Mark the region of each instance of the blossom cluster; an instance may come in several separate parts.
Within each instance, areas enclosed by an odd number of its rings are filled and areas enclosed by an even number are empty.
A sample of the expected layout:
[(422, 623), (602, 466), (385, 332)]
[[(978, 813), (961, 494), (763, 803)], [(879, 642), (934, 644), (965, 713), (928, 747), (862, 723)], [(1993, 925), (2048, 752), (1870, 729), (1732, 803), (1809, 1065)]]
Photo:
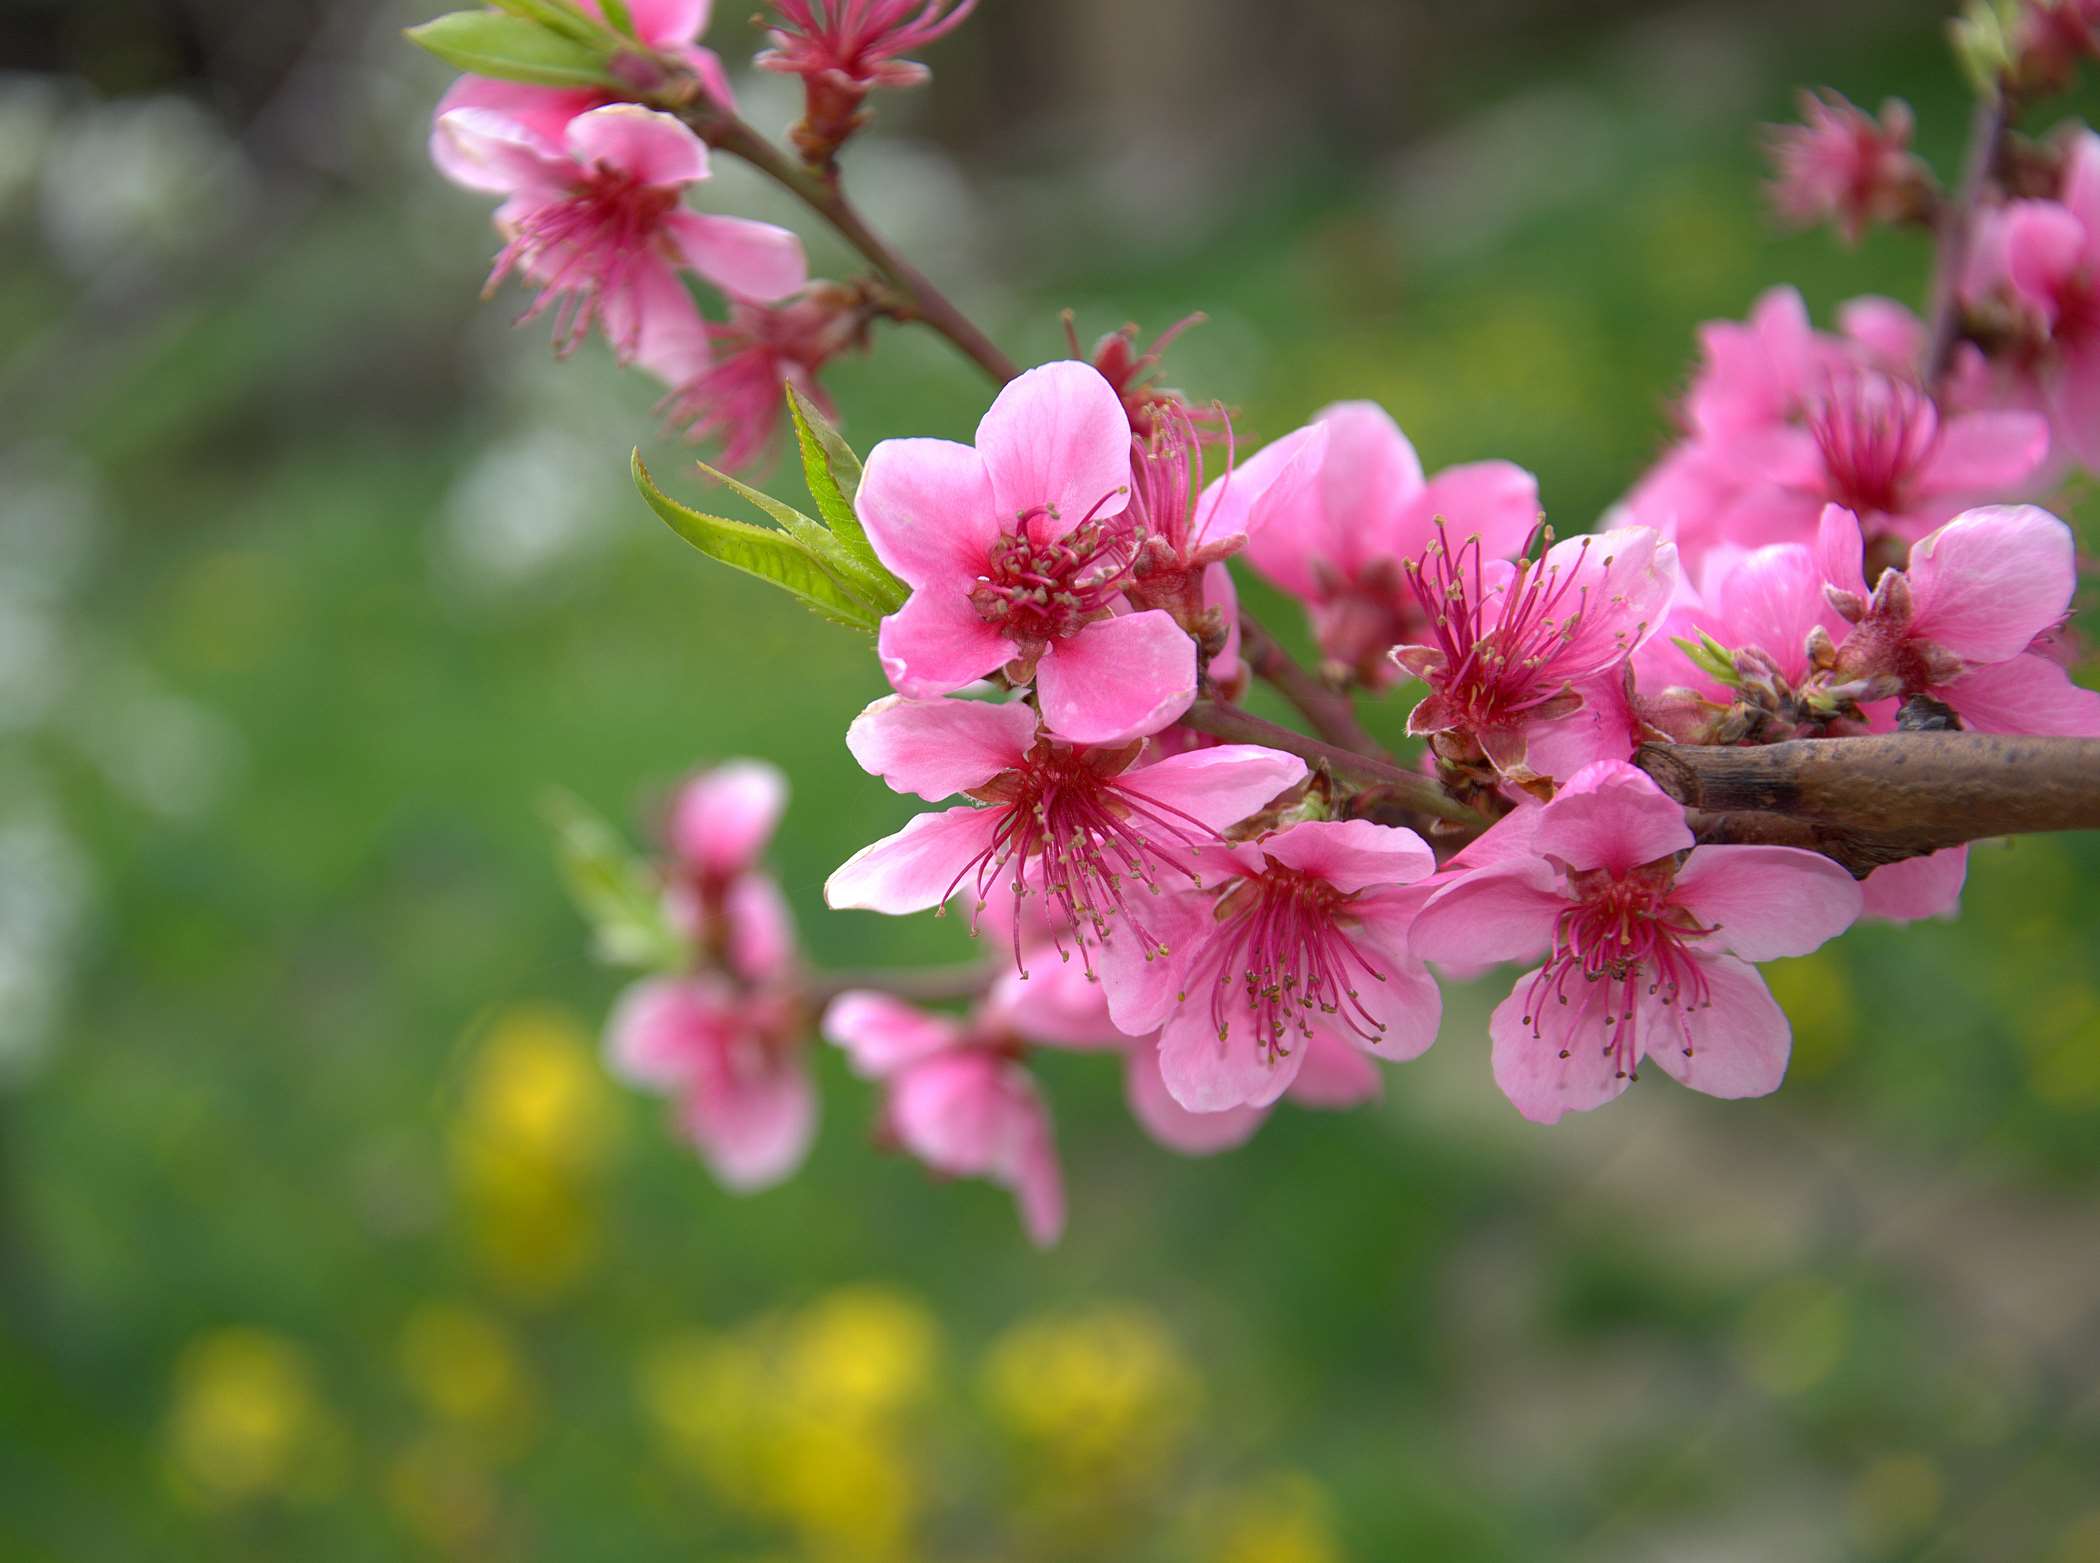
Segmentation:
[[(1524, 963), (1486, 1036), (1491, 1076), (1518, 1113), (1541, 1124), (1603, 1105), (1654, 1067), (1708, 1097), (1761, 1097), (1782, 1083), (1792, 1037), (1756, 965), (1816, 949), (1858, 920), (1952, 915), (1967, 871), (1965, 845), (1854, 870), (1820, 851), (1711, 831), (1654, 780), (1650, 745), (1826, 744), (1921, 729), (2100, 738), (2100, 695), (2072, 681), (2076, 539), (2047, 503), (2072, 472), (2100, 470), (2100, 136), (2075, 125), (2046, 142), (1994, 142), (1957, 198), (1910, 149), (1906, 106), (1868, 116), (1833, 93), (1804, 98), (1804, 122), (1772, 136), (1780, 214), (1856, 237), (1876, 223), (1936, 231), (1944, 280), (1929, 317), (1886, 298), (1854, 299), (1821, 331), (1797, 291), (1776, 287), (1741, 321), (1708, 324), (1671, 444), (1593, 531), (1550, 526), (1534, 474), (1500, 459), (1429, 470), (1388, 411), (1344, 400), (1264, 444), (1162, 382), (1169, 333), (1140, 351), (1134, 327), (1009, 377), (967, 442), (888, 438), (858, 462), (828, 425), (817, 372), (879, 319), (952, 316), (883, 251), (860, 284), (811, 283), (791, 233), (686, 208), (716, 141), (751, 156), (696, 0), (628, 1), (648, 91), (591, 91), (467, 78), (439, 106), (432, 153), (455, 180), (505, 195), (494, 280), (522, 274), (565, 347), (593, 332), (672, 387), (666, 406), (739, 466), (764, 451), (788, 385), (820, 523), (749, 489), (784, 530), (731, 533), (732, 561), (871, 631), (884, 693), (850, 724), (844, 747), (870, 777), (937, 807), (852, 855), (824, 884), (828, 906), (897, 915), (957, 910), (990, 953), (941, 1007), (910, 982), (824, 980), (802, 966), (778, 889), (755, 865), (785, 798), (770, 767), (738, 761), (690, 781), (672, 812), (663, 896), (682, 956), (621, 1001), (607, 1043), (622, 1075), (676, 1094), (689, 1132), (725, 1183), (751, 1188), (793, 1170), (815, 1124), (807, 1042), (820, 1035), (881, 1092), (875, 1138), (940, 1173), (1009, 1188), (1035, 1241), (1055, 1240), (1066, 1210), (1048, 1094), (1033, 1065), (1045, 1049), (1115, 1054), (1137, 1124), (1168, 1148), (1202, 1154), (1242, 1144), (1278, 1102), (1341, 1109), (1378, 1096), (1385, 1066), (1420, 1057), (1444, 1029), (1439, 982)], [(781, 2), (763, 67), (805, 79), (802, 192), (821, 213), (870, 90), (925, 79), (899, 56), (953, 30), (970, 0)], [(2091, 7), (2034, 0), (1993, 68), (2000, 109), (2095, 51)], [(1236, 566), (1301, 604), (1320, 666), (1278, 677), (1274, 644), (1238, 607)], [(1420, 762), (1406, 766), (1362, 734), (1353, 700), (1402, 696)], [(1241, 702), (1260, 670), (1324, 732), (1320, 742), (1254, 717)], [(682, 274), (720, 289), (725, 320), (705, 319)], [(769, 534), (810, 568), (773, 569), (755, 551)]]

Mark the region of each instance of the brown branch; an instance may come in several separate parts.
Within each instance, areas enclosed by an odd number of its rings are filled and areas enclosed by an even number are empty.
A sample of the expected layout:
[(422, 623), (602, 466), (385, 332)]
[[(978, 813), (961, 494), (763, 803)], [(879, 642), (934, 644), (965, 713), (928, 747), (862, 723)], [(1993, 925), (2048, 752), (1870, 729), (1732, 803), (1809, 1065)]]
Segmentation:
[(1401, 805), (1417, 815), (1482, 829), (1489, 822), (1473, 809), (1449, 796), (1433, 778), (1406, 768), (1389, 759), (1361, 753), (1306, 736), (1229, 705), (1201, 699), (1181, 719), (1186, 726), (1215, 737), (1277, 749), (1326, 766), (1337, 777), (1380, 792), (1385, 801)]
[(803, 984), (804, 997), (820, 1008), (847, 991), (870, 989), (913, 1003), (930, 1004), (974, 999), (987, 991), (998, 974), (998, 965), (979, 961), (926, 967), (846, 969), (813, 973)]
[(1315, 673), (1303, 667), (1252, 615), (1242, 610), (1239, 618), (1242, 654), (1253, 672), (1271, 685), (1300, 712), (1322, 739), (1362, 755), (1385, 758), (1385, 751), (1360, 723), (1349, 695), (1330, 686)]
[(1962, 331), (1961, 284), (1976, 219), (1988, 182), (2001, 159), (2013, 112), (2009, 94), (2000, 86), (1986, 93), (1975, 108), (1959, 186), (1953, 199), (1943, 204), (1937, 223), (1937, 247), (1925, 361), (1922, 367), (1926, 387), (1935, 387), (1948, 370)]
[(1755, 748), (1644, 744), (1634, 759), (1668, 794), (1693, 812), (1691, 822), (1701, 840), (1802, 846), (1825, 854), (1862, 877), (1873, 868), (1979, 839), (2032, 832), (2100, 829), (2100, 740), (1946, 732), (1784, 742)]

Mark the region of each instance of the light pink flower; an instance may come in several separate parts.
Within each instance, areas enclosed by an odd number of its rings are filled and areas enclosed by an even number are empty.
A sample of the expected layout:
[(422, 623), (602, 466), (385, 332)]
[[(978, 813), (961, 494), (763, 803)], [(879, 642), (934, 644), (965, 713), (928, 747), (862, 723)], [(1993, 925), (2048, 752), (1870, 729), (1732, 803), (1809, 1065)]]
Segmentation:
[(1028, 1235), (1040, 1247), (1056, 1243), (1065, 1223), (1065, 1200), (1048, 1109), (1033, 1078), (1019, 1058), (1020, 1040), (998, 1015), (982, 1012), (967, 1020), (925, 1012), (883, 993), (851, 990), (834, 1000), (821, 1022), (825, 1037), (846, 1050), (856, 1074), (885, 1083), (884, 1134), (934, 1171), (952, 1176), (979, 1177), (1013, 1191)]
[[(2060, 442), (2088, 470), (2100, 470), (2100, 134), (2085, 130), (2074, 139), (2068, 152), (2060, 202), (2022, 201), (2010, 204), (2002, 218), (2002, 235), (1994, 253), (2005, 287), (2016, 304), (2029, 314), (2042, 347), (2030, 372)], [(1981, 241), (1978, 249), (1989, 256), (1993, 246)]]
[(1832, 222), (1848, 244), (1856, 244), (1870, 224), (1922, 220), (1931, 214), (1935, 188), (1929, 169), (1909, 150), (1914, 121), (1909, 107), (1898, 100), (1887, 100), (1875, 120), (1836, 92), (1801, 94), (1801, 123), (1772, 129), (1770, 152), (1777, 176), (1771, 193), (1780, 216), (1800, 226)]
[[(1187, 855), (1305, 779), (1307, 767), (1294, 756), (1243, 744), (1196, 750), (1137, 767), (1143, 746), (1090, 747), (1063, 743), (1039, 732), (1035, 715), (1022, 703), (998, 705), (963, 700), (920, 702), (886, 696), (856, 718), (846, 741), (858, 762), (894, 789), (934, 800), (965, 792), (980, 802), (917, 817), (901, 832), (864, 848), (833, 873), (825, 887), (827, 905), (902, 914), (939, 907), (966, 888), (981, 906), (1002, 888), (1015, 900), (1043, 893), (1081, 944), (1082, 961), (1095, 940), (1153, 947), (1154, 889), (1192, 874)], [(1017, 966), (1024, 964), (1017, 917), (1014, 943)]]
[(1415, 833), (1364, 821), (1298, 823), (1256, 842), (1203, 852), (1200, 885), (1177, 885), (1146, 924), (1160, 939), (1149, 951), (1113, 941), (1102, 949), (1101, 977), (1116, 1024), (1133, 1035), (1159, 1030), (1159, 1063), (1167, 1090), (1181, 1106), (1198, 1114), (1269, 1105), (1290, 1088), (1322, 1039), (1384, 1059), (1414, 1059), (1432, 1044), (1442, 1009), (1436, 984), (1409, 951), (1407, 928), (1420, 899), (1404, 889), (1434, 873), (1434, 855)]
[(757, 867), (786, 803), (786, 781), (777, 769), (763, 761), (737, 760), (697, 774), (684, 783), (672, 800), (665, 829), (672, 859), (666, 876), (665, 905), (672, 924), (704, 955), (748, 982), (771, 982), (790, 973), (799, 954), (793, 920), (778, 884)]
[(756, 57), (759, 67), (780, 73), (832, 79), (844, 88), (908, 87), (922, 84), (930, 74), (924, 65), (900, 57), (935, 42), (959, 26), (972, 11), (977, 0), (774, 0), (775, 20), (768, 37), (772, 47)]
[[(1502, 776), (1521, 782), (1543, 774), (1529, 758), (1530, 740), (1548, 724), (1573, 717), (1582, 709), (1588, 688), (1618, 672), (1662, 622), (1677, 584), (1676, 549), (1650, 528), (1639, 527), (1556, 542), (1540, 557), (1524, 557), (1514, 564), (1492, 557), (1472, 538), (1452, 549), (1440, 536), (1405, 573), (1431, 632), (1429, 643), (1397, 647), (1392, 654), (1395, 663), (1431, 687), (1409, 716), (1409, 733), (1430, 737), (1438, 754), (1459, 763), (1484, 758)], [(1580, 745), (1557, 744), (1551, 764), (1576, 768)]]
[(756, 1190), (781, 1181), (801, 1165), (813, 1137), (817, 1115), (816, 1097), (807, 1066), (798, 1005), (785, 994), (743, 991), (713, 976), (649, 979), (631, 986), (615, 1008), (607, 1027), (605, 1045), (611, 1070), (629, 1083), (670, 1094), (678, 1100), (681, 1122), (717, 1178), (738, 1191)]
[(1864, 918), (1899, 924), (1931, 918), (1952, 918), (1958, 911), (1968, 863), (1969, 848), (1964, 845), (1878, 867), (1861, 882)]
[(2066, 617), (2076, 585), (2075, 541), (2066, 523), (2033, 505), (1987, 507), (1965, 512), (1914, 545), (1905, 570), (1884, 572), (1869, 598), (1864, 590), (1861, 531), (1854, 516), (1834, 505), (1825, 513), (1819, 535), (1819, 559), (1835, 605), (1855, 622), (1837, 649), (1836, 675), (1868, 684), (1867, 700), (1923, 693), (1952, 707), (1967, 726), (1984, 732), (2100, 736), (2100, 694), (2076, 687), (2056, 658), (2037, 648)]
[(1384, 653), (1392, 646), (1419, 638), (1428, 626), (1403, 577), (1401, 561), (1418, 557), (1434, 541), (1439, 518), (1461, 539), (1477, 534), (1487, 555), (1515, 554), (1541, 517), (1534, 476), (1508, 462), (1490, 461), (1452, 467), (1427, 480), (1412, 445), (1387, 413), (1371, 402), (1346, 402), (1322, 410), (1311, 426), (1327, 431), (1314, 482), (1294, 490), (1257, 531), (1250, 529), (1248, 560), (1260, 573), (1307, 605), (1323, 655), (1372, 687), (1382, 687), (1396, 676)]
[(666, 397), (664, 407), (673, 424), (684, 424), (687, 438), (695, 442), (721, 441), (716, 465), (733, 472), (743, 470), (772, 455), (786, 420), (784, 387), (791, 386), (828, 418), (837, 414), (816, 376), (836, 357), (864, 343), (869, 316), (853, 290), (829, 283), (816, 285), (780, 304), (766, 305), (731, 297), (727, 322), (704, 324), (713, 362)]
[(677, 118), (629, 103), (591, 109), (568, 121), (557, 143), (525, 123), (489, 109), (460, 108), (442, 115), (436, 129), (455, 155), (451, 167), (473, 167), (476, 187), (506, 194), (495, 220), (508, 240), (490, 273), (490, 289), (517, 270), (540, 290), (524, 319), (553, 310), (557, 347), (567, 353), (597, 325), (618, 354), (673, 384), (684, 383), (706, 363), (709, 349), (703, 321), (678, 272), (683, 265), (731, 293), (758, 300), (778, 298), (802, 286), (808, 273), (800, 244), (792, 233), (773, 225), (693, 212), (680, 204), (683, 190), (709, 176), (707, 146)]
[(667, 828), (668, 844), (680, 862), (694, 876), (723, 882), (758, 866), (787, 805), (787, 781), (778, 768), (762, 760), (740, 759), (697, 773), (682, 784), (672, 801)]
[(1817, 631), (1841, 641), (1848, 627), (1825, 596), (1823, 575), (1815, 550), (1802, 543), (1779, 543), (1743, 552), (1726, 548), (1711, 549), (1701, 564), (1698, 590), (1682, 583), (1663, 629), (1635, 655), (1635, 668), (1642, 690), (1652, 693), (1668, 685), (1687, 687), (1722, 705), (1736, 699), (1735, 692), (1694, 663), (1677, 643), (1706, 637), (1732, 651), (1755, 651), (1790, 688), (1798, 690), (1807, 683), (1813, 670), (1808, 647)]
[(877, 555), (913, 592), (903, 608), (883, 621), (877, 647), (893, 688), (912, 698), (943, 696), (1003, 668), (1016, 684), (1034, 679), (1043, 718), (1057, 734), (1081, 743), (1116, 743), (1157, 731), (1186, 712), (1197, 692), (1196, 646), (1169, 613), (1116, 611), (1133, 564), (1130, 530), (1118, 521), (1130, 500), (1130, 431), (1117, 395), (1092, 367), (1067, 361), (1034, 368), (1005, 387), (979, 425), (976, 448), (933, 439), (884, 440), (871, 452), (855, 503)]
[(1516, 816), (1534, 854), (1480, 869), (1438, 892), (1416, 918), (1410, 939), (1418, 957), (1467, 963), (1547, 956), (1546, 964), (1521, 978), (1490, 1020), (1496, 1082), (1525, 1118), (1550, 1124), (1567, 1111), (1593, 1108), (1623, 1092), (1647, 1057), (1694, 1090), (1721, 1097), (1760, 1096), (1778, 1088), (1790, 1049), (1789, 1025), (1750, 963), (1806, 953), (1842, 931), (1861, 913), (1862, 891), (1842, 868), (1813, 852), (1766, 846), (1695, 846), (1682, 812), (1645, 774), (1622, 762), (1604, 762), (1579, 772), (1545, 807)]

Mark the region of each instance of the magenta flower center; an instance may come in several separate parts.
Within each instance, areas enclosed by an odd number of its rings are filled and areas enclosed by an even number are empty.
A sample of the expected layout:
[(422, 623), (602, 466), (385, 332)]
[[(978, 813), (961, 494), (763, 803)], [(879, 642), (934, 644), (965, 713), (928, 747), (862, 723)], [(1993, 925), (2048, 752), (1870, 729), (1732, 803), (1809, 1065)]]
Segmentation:
[(1687, 1016), (1711, 1004), (1710, 989), (1699, 961), (1689, 951), (1689, 943), (1715, 931), (1672, 902), (1671, 891), (1677, 865), (1674, 857), (1634, 869), (1622, 877), (1604, 869), (1569, 873), (1568, 883), (1576, 899), (1557, 917), (1550, 954), (1526, 992), (1524, 1021), (1538, 1037), (1547, 1003), (1577, 1006), (1570, 1033), (1577, 1035), (1594, 1006), (1602, 1006), (1606, 1056), (1616, 1058), (1618, 1074), (1632, 1076), (1643, 1051), (1637, 1028), (1642, 999), (1652, 997), (1672, 1008), (1679, 1035), (1674, 1039), (1687, 1058), (1694, 1051)]
[[(615, 299), (632, 293), (647, 262), (653, 259), (665, 216), (679, 203), (676, 190), (644, 183), (633, 175), (601, 165), (581, 176), (568, 198), (548, 203), (525, 216), (494, 263), (486, 288), (491, 291), (520, 266), (541, 290), (519, 321), (524, 323), (555, 307), (554, 334), (558, 351), (566, 356), (587, 336), (594, 322), (611, 325), (609, 312)], [(624, 356), (636, 352), (642, 309), (637, 306), (626, 309), (622, 336), (612, 343)]]
[(1860, 514), (1901, 514), (1908, 506), (1912, 485), (1939, 443), (1938, 411), (1930, 397), (1911, 385), (1879, 375), (1862, 375), (1834, 383), (1809, 414), (1809, 426), (1825, 466), (1827, 497)]
[[(991, 843), (960, 870), (947, 891), (950, 898), (967, 880), (974, 889), (980, 911), (1002, 877), (1016, 901), (1013, 942), (1016, 965), (1022, 972), (1020, 903), (1036, 886), (1057, 905), (1064, 925), (1076, 933), (1083, 963), (1091, 970), (1090, 942), (1117, 936), (1117, 920), (1150, 956), (1167, 952), (1145, 926), (1138, 889), (1157, 894), (1162, 876), (1179, 873), (1195, 884), (1197, 875), (1180, 854), (1193, 847), (1218, 840), (1215, 832), (1187, 813), (1146, 797), (1136, 785), (1121, 785), (1111, 771), (1135, 750), (1081, 749), (1045, 741), (1037, 745), (1023, 765), (994, 779), (976, 794), (1003, 811)], [(1059, 953), (1070, 959), (1059, 938)]]
[(1310, 1041), (1316, 1025), (1329, 1018), (1366, 1042), (1376, 1043), (1387, 1028), (1364, 1005), (1358, 985), (1364, 975), (1382, 983), (1386, 976), (1360, 951), (1344, 921), (1349, 898), (1327, 882), (1271, 861), (1263, 874), (1243, 878), (1223, 895), (1217, 907), (1221, 961), (1211, 1000), (1211, 1018), (1221, 1042), (1228, 1041), (1234, 1017), (1243, 1017), (1270, 1059), (1289, 1054), (1293, 1040)]
[(1023, 514), (1015, 531), (1002, 531), (989, 546), (985, 570), (968, 594), (981, 618), (1029, 652), (1038, 652), (1050, 642), (1072, 638), (1087, 624), (1107, 614), (1126, 586), (1134, 559), (1126, 531), (1093, 518), (1114, 495), (1099, 500), (1084, 524), (1055, 540), (1040, 535), (1034, 523), (1050, 514), (1040, 509)]

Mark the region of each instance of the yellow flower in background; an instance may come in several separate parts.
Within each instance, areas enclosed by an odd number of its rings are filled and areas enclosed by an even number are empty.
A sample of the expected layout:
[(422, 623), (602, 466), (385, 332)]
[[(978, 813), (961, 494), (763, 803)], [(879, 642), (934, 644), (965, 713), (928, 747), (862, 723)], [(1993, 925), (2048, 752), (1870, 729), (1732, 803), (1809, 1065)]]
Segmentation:
[(498, 1015), (471, 1058), (451, 1139), (454, 1176), (479, 1259), (493, 1282), (517, 1297), (545, 1300), (571, 1286), (597, 1255), (598, 1227), (591, 1199), (616, 1119), (590, 1037), (573, 1014), (551, 1005), (518, 1005)]
[(939, 1329), (927, 1308), (898, 1292), (875, 1287), (852, 1287), (833, 1292), (794, 1317), (789, 1327), (784, 1365), (794, 1398), (814, 1414), (860, 1419), (886, 1417), (923, 1398), (930, 1385)]
[(1207, 1563), (1340, 1563), (1343, 1553), (1333, 1531), (1331, 1498), (1323, 1487), (1307, 1475), (1291, 1471), (1257, 1481), (1245, 1492), (1223, 1500), (1211, 1499), (1200, 1504), (1197, 1529), (1203, 1538), (1196, 1554)]
[(494, 1316), (462, 1304), (432, 1302), (418, 1307), (403, 1325), (396, 1356), (403, 1379), (421, 1404), (434, 1415), (476, 1431), (490, 1451), (507, 1456), (519, 1453), (532, 1442), (537, 1416), (537, 1400), (507, 1326)]
[(347, 1462), (347, 1435), (322, 1398), (310, 1356), (295, 1342), (259, 1329), (231, 1327), (198, 1337), (185, 1348), (176, 1365), (165, 1436), (168, 1459), (183, 1491), (209, 1506), (229, 1506), (270, 1498), (313, 1500), (329, 1497), (341, 1488)]
[(457, 1438), (431, 1431), (404, 1447), (389, 1460), (382, 1480), (388, 1509), (407, 1530), (430, 1549), (471, 1558), (488, 1557), (490, 1535), (498, 1522), (499, 1494), (485, 1466)]
[(1054, 1463), (1059, 1479), (1116, 1477), (1135, 1469), (1152, 1473), (1177, 1451), (1199, 1407), (1200, 1385), (1174, 1338), (1157, 1315), (1137, 1307), (1102, 1307), (1075, 1314), (1024, 1321), (1005, 1332), (990, 1347), (981, 1372), (985, 1397), (995, 1415), (1039, 1457)]

